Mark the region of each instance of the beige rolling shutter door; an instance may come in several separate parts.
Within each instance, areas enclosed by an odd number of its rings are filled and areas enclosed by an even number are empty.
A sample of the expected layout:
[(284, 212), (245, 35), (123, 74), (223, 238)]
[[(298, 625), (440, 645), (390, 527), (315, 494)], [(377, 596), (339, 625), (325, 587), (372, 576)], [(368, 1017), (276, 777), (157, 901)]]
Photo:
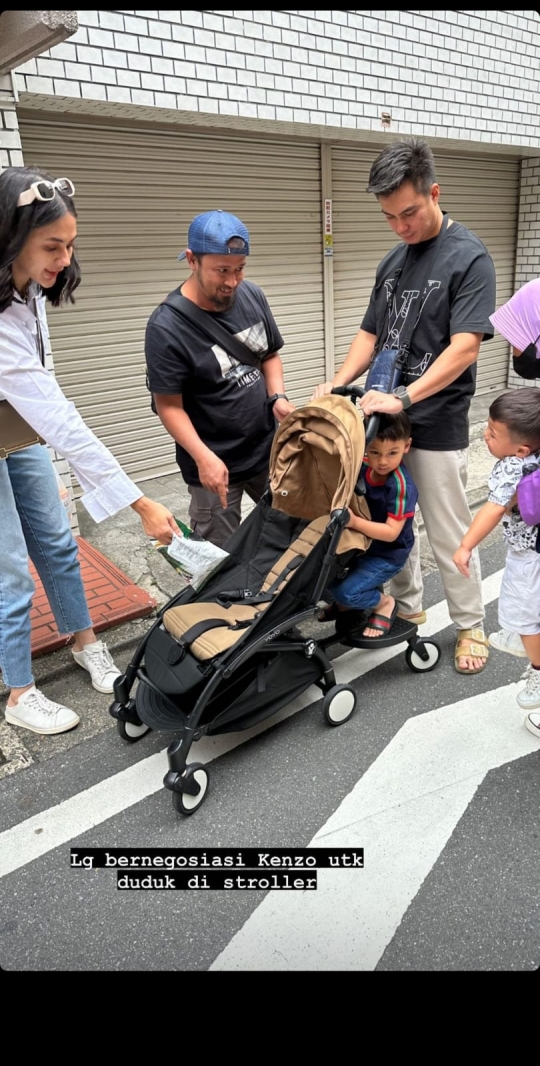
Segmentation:
[(383, 218), (375, 197), (365, 191), (368, 184), (369, 170), (376, 153), (355, 147), (334, 146), (332, 150), (332, 190), (333, 202), (335, 359), (336, 369), (342, 365), (368, 305), (375, 278), (376, 268), (382, 256), (396, 244), (396, 238)]
[(249, 227), (252, 251), (245, 274), (263, 287), (285, 342), (282, 352), (288, 393), (297, 403), (307, 400), (314, 383), (324, 379), (323, 297), (322, 284), (320, 160), (318, 144), (193, 134), (172, 130), (114, 128), (87, 123), (60, 123), (26, 115), (19, 120), (25, 163), (42, 166), (55, 176), (68, 175), (75, 183), (79, 234), (77, 245), (83, 276), (75, 307), (48, 311), (57, 378), (68, 396), (74, 401), (85, 419), (133, 478), (140, 481), (176, 470), (173, 443), (151, 411), (145, 386), (144, 335), (147, 319), (156, 305), (189, 274), (185, 265), (177, 262), (177, 254), (185, 247), (189, 222), (195, 214), (218, 206), (236, 213)]
[[(334, 227), (334, 279), (336, 367), (342, 364), (368, 304), (377, 265), (383, 256), (397, 242), (394, 234), (382, 216), (376, 198), (366, 192), (370, 167), (376, 154), (371, 150), (340, 146), (333, 148), (332, 182)], [(513, 291), (519, 187), (519, 161), (513, 159), (453, 157), (435, 153), (438, 180), (441, 186), (441, 205), (451, 216), (474, 231), (486, 245), (494, 261), (497, 278), (497, 307), (509, 298)], [(509, 346), (497, 335), (493, 340), (482, 344), (478, 368), (477, 395), (506, 388)]]

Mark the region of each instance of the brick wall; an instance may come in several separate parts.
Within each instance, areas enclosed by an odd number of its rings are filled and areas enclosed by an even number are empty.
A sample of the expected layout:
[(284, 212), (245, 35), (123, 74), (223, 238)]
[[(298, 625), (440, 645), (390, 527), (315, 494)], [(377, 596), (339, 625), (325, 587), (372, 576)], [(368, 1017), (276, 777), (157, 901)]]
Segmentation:
[(540, 45), (540, 18), (536, 11), (316, 11), (172, 11), (79, 11), (79, 31), (67, 41), (20, 67), (16, 82), (22, 92), (250, 119), (315, 124), (351, 130), (381, 131), (381, 111), (390, 111), (392, 132), (500, 144), (540, 147), (537, 119), (537, 61)]
[[(7, 167), (24, 165), (16, 111), (10, 75), (0, 78), (0, 172)], [(71, 526), (75, 533), (79, 533), (76, 511), (73, 502), (69, 465), (67, 461), (54, 453), (51, 448), (51, 455), (57, 471), (69, 493)], [(49, 370), (54, 371), (53, 356), (49, 353), (46, 357), (46, 365)]]

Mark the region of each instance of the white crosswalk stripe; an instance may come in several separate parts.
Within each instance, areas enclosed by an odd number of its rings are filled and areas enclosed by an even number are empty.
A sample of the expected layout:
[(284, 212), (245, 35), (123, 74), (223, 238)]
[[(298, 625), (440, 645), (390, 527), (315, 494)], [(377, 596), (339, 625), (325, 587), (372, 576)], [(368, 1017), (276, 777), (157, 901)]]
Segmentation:
[(316, 892), (270, 892), (210, 968), (218, 970), (369, 970), (375, 967), (405, 913), (470, 802), (488, 770), (538, 750), (538, 742), (522, 728), (523, 713), (514, 699), (521, 685), (514, 683), (409, 719), (307, 847), (364, 849), (365, 869), (319, 869)]
[[(388, 690), (384, 664), (405, 652), (405, 643), (373, 651), (349, 650), (333, 661), (337, 683), (354, 682), (373, 671), (373, 678), (366, 681), (365, 724), (355, 716), (356, 738), (364, 738), (375, 754), (364, 759), (361, 776), (352, 750), (342, 763), (347, 726), (334, 733), (333, 764), (347, 773), (335, 801), (327, 794), (321, 818), (299, 806), (298, 813), (311, 828), (299, 836), (304, 848), (365, 849), (364, 869), (319, 869), (317, 891), (270, 891), (250, 904), (245, 892), (230, 892), (220, 920), (215, 921), (215, 893), (202, 894), (177, 892), (151, 894), (161, 905), (146, 907), (147, 894), (130, 893), (129, 913), (146, 914), (152, 933), (149, 961), (178, 969), (202, 968), (218, 971), (368, 971), (405, 966), (447, 969), (465, 957), (473, 967), (487, 942), (496, 950), (502, 941), (481, 901), (482, 862), (493, 797), (503, 812), (514, 803), (521, 816), (526, 786), (534, 796), (537, 741), (523, 727), (523, 711), (517, 706), (517, 664), (507, 656), (497, 656), (496, 687), (471, 695), (460, 678), (457, 702), (450, 661), (440, 673), (419, 676), (417, 689), (409, 675), (406, 690), (419, 706), (408, 710), (403, 695), (395, 729), (378, 734), (378, 704), (403, 692), (399, 680)], [(4, 881), (6, 918), (0, 932), (23, 967), (28, 949), (61, 967), (64, 955), (35, 931), (13, 899), (28, 891), (52, 891), (44, 910), (70, 960), (79, 966), (76, 946), (80, 938), (77, 910), (69, 910), (78, 877), (69, 880), (58, 898), (58, 871), (67, 858), (65, 846), (96, 827), (95, 845), (111, 834), (114, 842), (125, 835), (139, 845), (222, 846), (231, 836), (231, 828), (222, 837), (228, 806), (217, 804), (203, 827), (202, 838), (171, 811), (171, 825), (164, 825), (155, 802), (133, 810), (162, 789), (168, 760), (164, 748), (0, 833), (0, 878), (21, 871), (20, 881)], [(111, 923), (124, 924), (125, 894), (116, 895), (112, 884), (85, 878), (81, 883), (86, 909), (105, 916), (103, 946), (92, 943), (88, 966), (118, 966), (118, 950), (106, 935)], [(208, 764), (321, 699), (319, 687), (312, 686), (291, 704), (250, 730), (202, 739), (192, 747), (190, 760)], [(516, 837), (512, 891), (518, 906), (536, 872), (529, 845), (529, 817)], [(306, 784), (324, 779), (327, 747), (310, 720), (313, 768), (298, 781), (299, 799)], [(517, 938), (502, 933), (514, 966), (533, 967), (538, 945), (526, 949), (530, 911), (524, 908), (520, 926), (523, 949), (512, 952)], [(462, 882), (464, 894), (457, 924), (470, 951), (458, 949), (444, 937), (445, 914)], [(302, 725), (284, 728), (252, 751), (255, 762), (268, 751), (283, 754), (293, 737), (301, 745)], [(451, 624), (444, 600), (430, 608), (419, 635), (435, 638)], [(269, 798), (288, 781), (287, 770), (273, 782), (271, 769), (261, 795), (261, 827), (274, 825)], [(471, 844), (476, 863), (472, 913), (466, 878), (462, 881), (459, 857), (472, 854), (462, 850), (472, 825)], [(171, 949), (166, 938), (161, 941), (160, 920), (166, 914), (174, 922), (180, 914), (189, 937)], [(483, 579), (484, 603), (493, 603), (498, 597), (502, 570)], [(11, 779), (10, 810), (24, 798), (23, 771)], [(252, 775), (249, 804), (251, 817), (260, 810), (253, 786), (259, 771), (248, 755)], [(16, 932), (19, 913), (33, 945), (27, 949)], [(506, 848), (495, 813), (494, 855)], [(289, 843), (296, 823), (289, 812), (282, 821)], [(242, 791), (233, 784), (234, 810), (243, 809)], [(496, 871), (487, 867), (485, 887), (488, 898)], [(57, 780), (56, 789), (77, 780), (66, 773)], [(129, 964), (136, 967), (140, 949), (130, 948)], [(430, 946), (421, 932), (432, 917)], [(31, 770), (47, 779), (46, 763)], [(73, 916), (65, 927), (64, 909)], [(528, 874), (518, 876), (522, 861)], [(120, 743), (111, 731), (111, 744)]]
[[(147, 758), (0, 834), (0, 878), (14, 871), (155, 793), (161, 788), (167, 767), (165, 749)], [(321, 697), (318, 687), (311, 686), (303, 694), (275, 715), (249, 730), (204, 738), (192, 746), (192, 762), (208, 763), (281, 721), (293, 715)], [(345, 683), (361, 676), (403, 652), (403, 643), (392, 647), (367, 652), (351, 649), (333, 662), (337, 683)], [(433, 635), (450, 624), (446, 601), (441, 601), (427, 611), (427, 621), (419, 629), (421, 636)], [(498, 571), (483, 580), (484, 603), (491, 602), (498, 597), (502, 571)]]

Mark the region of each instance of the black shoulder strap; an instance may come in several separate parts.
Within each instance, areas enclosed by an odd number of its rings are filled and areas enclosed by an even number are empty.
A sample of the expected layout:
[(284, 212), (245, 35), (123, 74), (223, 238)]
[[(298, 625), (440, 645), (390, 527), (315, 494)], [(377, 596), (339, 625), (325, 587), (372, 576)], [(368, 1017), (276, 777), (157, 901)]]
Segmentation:
[(165, 303), (170, 306), (181, 316), (199, 327), (199, 329), (222, 347), (231, 355), (241, 363), (249, 364), (260, 370), (261, 360), (242, 342), (225, 328), (222, 324), (192, 301), (183, 296), (180, 292), (176, 291), (167, 297)]
[[(419, 290), (421, 299), (423, 291), (431, 273), (438, 253), (446, 232), (450, 217), (446, 213), (437, 237), (426, 255), (421, 283), (415, 281), (414, 288)], [(409, 248), (408, 246), (400, 266), (395, 272), (394, 282), (387, 305), (387, 311), (380, 338), (380, 343), (384, 343), (383, 336), (387, 319), (391, 312), (392, 302), (402, 273), (406, 264)], [(419, 320), (420, 314), (414, 319), (412, 315), (408, 317), (407, 323), (401, 333), (400, 342), (400, 349), (408, 349), (411, 342), (412, 334)]]

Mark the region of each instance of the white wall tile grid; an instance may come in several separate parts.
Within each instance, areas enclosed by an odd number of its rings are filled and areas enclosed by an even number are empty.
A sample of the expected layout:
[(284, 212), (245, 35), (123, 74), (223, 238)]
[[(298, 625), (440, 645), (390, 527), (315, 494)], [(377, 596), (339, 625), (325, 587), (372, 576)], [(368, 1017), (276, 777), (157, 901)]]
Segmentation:
[(79, 30), (72, 38), (20, 67), (16, 77), (18, 91), (243, 117), (298, 122), (380, 132), (382, 110), (392, 114), (392, 132), (540, 148), (540, 133), (537, 127), (537, 62), (540, 46), (540, 16), (534, 11), (121, 11), (78, 11)]

